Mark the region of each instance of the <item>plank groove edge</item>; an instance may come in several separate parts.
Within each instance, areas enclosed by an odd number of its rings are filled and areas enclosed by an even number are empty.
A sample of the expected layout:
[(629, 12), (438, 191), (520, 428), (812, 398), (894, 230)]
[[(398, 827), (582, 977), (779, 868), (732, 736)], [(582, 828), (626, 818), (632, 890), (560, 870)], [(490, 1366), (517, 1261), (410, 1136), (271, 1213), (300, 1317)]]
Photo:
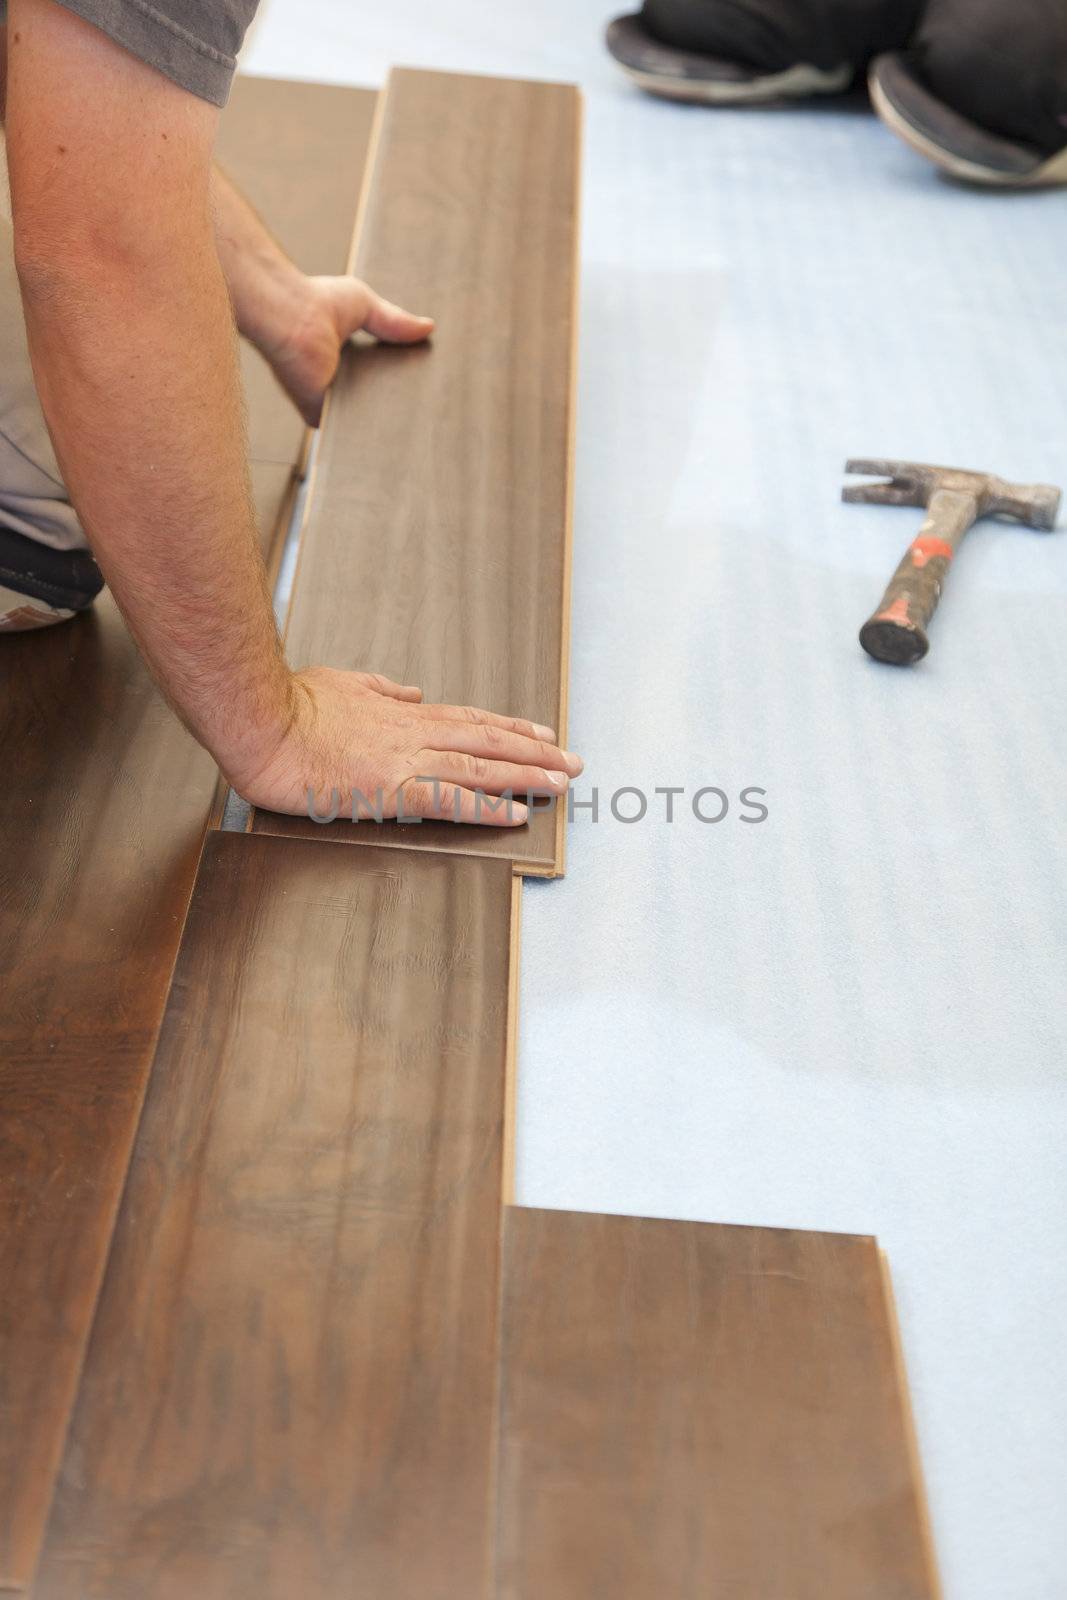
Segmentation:
[[(569, 421), (566, 454), (566, 476), (567, 486), (562, 573), (559, 708), (556, 730), (560, 747), (568, 748), (569, 722), (576, 456), (577, 452), (577, 413), (579, 358), (581, 274), (581, 226), (576, 224), (573, 234)], [(577, 109), (574, 212), (577, 220), (582, 213), (582, 153), (584, 146), (584, 100), (578, 98)], [(567, 810), (557, 805), (554, 876), (564, 876), (566, 865)]]
[(522, 895), (522, 877), (516, 873), (513, 881), (509, 949), (508, 998), (508, 1034), (502, 1166), (502, 1204), (506, 1206), (514, 1203), (515, 1175), (515, 1146), (517, 1129), (518, 1061), (518, 1043), (521, 965)]

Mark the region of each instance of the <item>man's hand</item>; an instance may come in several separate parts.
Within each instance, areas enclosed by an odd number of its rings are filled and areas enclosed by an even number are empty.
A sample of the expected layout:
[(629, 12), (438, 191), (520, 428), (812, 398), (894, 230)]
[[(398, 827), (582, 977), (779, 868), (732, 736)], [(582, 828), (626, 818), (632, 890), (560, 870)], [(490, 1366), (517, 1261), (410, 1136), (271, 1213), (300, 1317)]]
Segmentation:
[(340, 815), (354, 816), (412, 817), (517, 826), (526, 820), (528, 807), (519, 800), (494, 806), (485, 796), (563, 793), (583, 767), (579, 758), (557, 748), (552, 728), (467, 707), (421, 704), (421, 691), (377, 675), (314, 668), (295, 675), (292, 721), (265, 760), (226, 774), (242, 796), (261, 808), (292, 814), (307, 814), (312, 797), (318, 815), (340, 806)]
[(320, 420), (324, 395), (337, 372), (342, 346), (357, 332), (364, 331), (387, 343), (408, 344), (424, 341), (433, 332), (433, 321), (429, 317), (414, 315), (389, 302), (360, 280), (343, 277), (304, 277), (305, 304), (288, 328), (281, 328), (277, 345), (264, 342), (259, 345), (279, 380), (308, 425), (316, 428)]
[(424, 341), (434, 329), (431, 317), (413, 315), (379, 296), (370, 286), (351, 277), (308, 277), (289, 260), (249, 204), (219, 167), (213, 168), (211, 194), (218, 251), (239, 329), (270, 362), (278, 379), (310, 427), (319, 425), (325, 393), (337, 371), (342, 347), (357, 332), (364, 331), (385, 342), (407, 344)]

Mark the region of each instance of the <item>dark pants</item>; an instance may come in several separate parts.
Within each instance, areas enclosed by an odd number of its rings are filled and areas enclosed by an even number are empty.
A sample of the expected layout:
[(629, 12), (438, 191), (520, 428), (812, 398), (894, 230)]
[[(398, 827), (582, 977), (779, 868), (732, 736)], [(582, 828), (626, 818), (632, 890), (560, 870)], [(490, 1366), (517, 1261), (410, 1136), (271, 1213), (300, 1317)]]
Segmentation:
[(827, 70), (847, 62), (859, 69), (881, 52), (908, 49), (931, 91), (946, 104), (988, 130), (1051, 154), (1067, 146), (1067, 0), (645, 0), (642, 15), (649, 32), (667, 44), (737, 61), (773, 73), (802, 61)]

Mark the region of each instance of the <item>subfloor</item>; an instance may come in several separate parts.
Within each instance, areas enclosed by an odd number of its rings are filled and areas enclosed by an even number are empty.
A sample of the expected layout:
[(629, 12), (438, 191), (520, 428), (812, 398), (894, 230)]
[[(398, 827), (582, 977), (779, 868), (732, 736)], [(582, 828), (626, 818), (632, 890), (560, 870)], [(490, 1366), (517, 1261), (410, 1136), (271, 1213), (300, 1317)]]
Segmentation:
[[(918, 512), (841, 506), (842, 465), (848, 455), (893, 455), (990, 469), (1021, 480), (1067, 480), (1067, 320), (1062, 312), (1067, 209), (1064, 192), (999, 197), (949, 187), (858, 106), (722, 114), (653, 102), (627, 86), (599, 45), (611, 3), (398, 0), (377, 9), (327, 0), (267, 0), (244, 61), (250, 72), (377, 85), (391, 62), (580, 81), (588, 106), (570, 737), (588, 764), (576, 796), (600, 789), (600, 822), (580, 810), (570, 831), (567, 879), (525, 889), (517, 1198), (531, 1205), (875, 1233), (890, 1253), (947, 1600), (1059, 1600), (1067, 1561), (1062, 1491), (1067, 1475), (1067, 932), (1063, 795), (1067, 786), (1067, 529), (1051, 536), (989, 523), (971, 534), (951, 578), (925, 663), (906, 674), (868, 662), (855, 638), (918, 524)], [(731, 809), (720, 824), (698, 823), (688, 802), (705, 785), (725, 790)], [(609, 800), (624, 785), (649, 795), (644, 822), (615, 822)], [(766, 789), (767, 821), (741, 823), (744, 788)], [(684, 788), (669, 826), (656, 786)]]

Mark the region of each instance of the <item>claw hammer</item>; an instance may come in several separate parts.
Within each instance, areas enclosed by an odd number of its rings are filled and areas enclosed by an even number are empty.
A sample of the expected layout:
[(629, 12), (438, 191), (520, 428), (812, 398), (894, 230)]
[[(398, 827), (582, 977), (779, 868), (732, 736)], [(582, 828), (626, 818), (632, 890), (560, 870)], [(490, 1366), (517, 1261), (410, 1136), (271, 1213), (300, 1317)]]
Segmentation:
[(1046, 532), (1054, 528), (1061, 500), (1061, 489), (1047, 485), (1014, 485), (990, 474), (901, 461), (879, 460), (851, 460), (846, 463), (845, 473), (884, 476), (889, 482), (845, 487), (842, 496), (844, 502), (926, 507), (926, 518), (895, 572), (878, 608), (860, 630), (859, 641), (872, 658), (895, 665), (908, 665), (924, 657), (929, 647), (926, 629), (938, 605), (948, 568), (965, 534), (978, 519), (996, 515), (1012, 518)]

